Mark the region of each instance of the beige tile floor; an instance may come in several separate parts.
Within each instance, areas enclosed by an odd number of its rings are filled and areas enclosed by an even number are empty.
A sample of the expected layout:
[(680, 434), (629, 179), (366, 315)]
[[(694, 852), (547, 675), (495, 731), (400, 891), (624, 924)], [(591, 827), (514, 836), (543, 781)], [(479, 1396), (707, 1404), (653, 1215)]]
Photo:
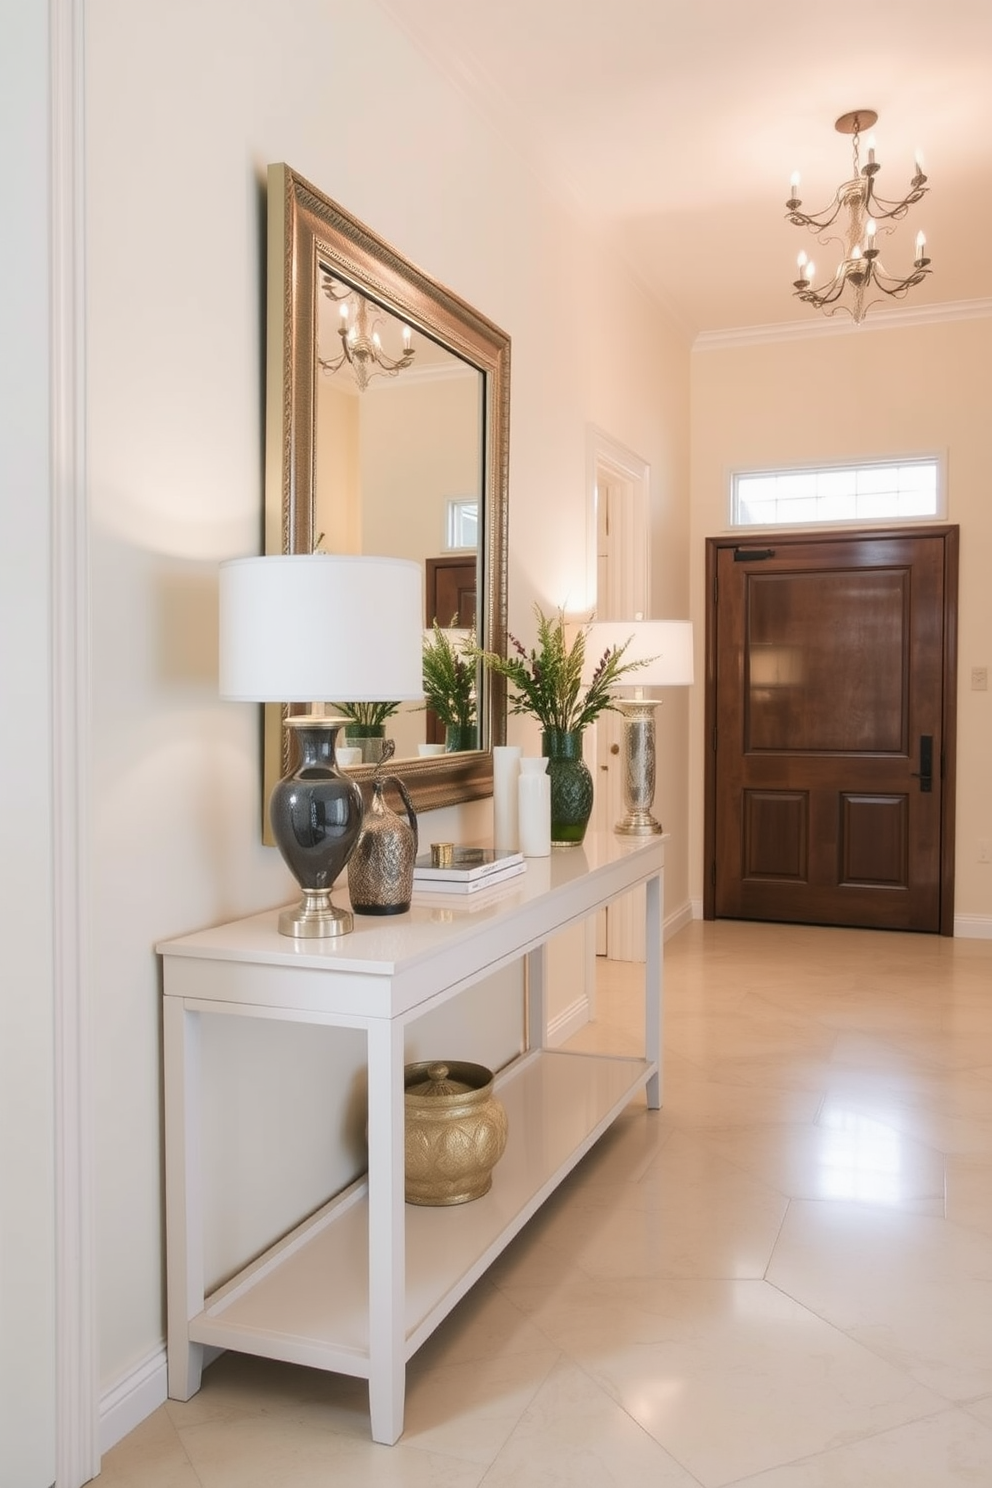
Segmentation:
[[(632, 1106), (410, 1364), (406, 1432), (393, 1449), (371, 1443), (362, 1383), (229, 1354), (207, 1371), (201, 1392), (187, 1404), (168, 1403), (105, 1457), (100, 1488), (313, 1488), (339, 1484), (489, 1488), (913, 1488), (992, 1484), (992, 943), (851, 931), (717, 922), (688, 927), (666, 945), (665, 1104), (660, 1114)], [(576, 1040), (585, 1046), (636, 1047), (638, 968), (602, 963), (599, 1019)]]

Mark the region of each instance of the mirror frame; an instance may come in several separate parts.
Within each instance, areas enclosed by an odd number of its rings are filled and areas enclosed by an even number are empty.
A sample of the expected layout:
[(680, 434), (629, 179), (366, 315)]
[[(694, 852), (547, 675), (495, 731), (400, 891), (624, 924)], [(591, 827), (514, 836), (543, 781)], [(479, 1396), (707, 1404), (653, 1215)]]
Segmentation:
[[(268, 213), (265, 550), (269, 553), (308, 553), (314, 546), (316, 352), (319, 263), (477, 368), (483, 376), (483, 461), (478, 551), (477, 634), (483, 648), (505, 655), (507, 614), (507, 524), (509, 433), (509, 336), (454, 293), (434, 280), (282, 162), (268, 168)], [(389, 773), (402, 777), (418, 811), (431, 810), (492, 795), (492, 747), (506, 741), (505, 681), (487, 672), (480, 680), (479, 724), (483, 750), (397, 762)], [(289, 743), (283, 719), (306, 708), (307, 699), (265, 708), (264, 779), (266, 802), (275, 783), (289, 769)], [(347, 772), (367, 788), (374, 767), (358, 765)]]

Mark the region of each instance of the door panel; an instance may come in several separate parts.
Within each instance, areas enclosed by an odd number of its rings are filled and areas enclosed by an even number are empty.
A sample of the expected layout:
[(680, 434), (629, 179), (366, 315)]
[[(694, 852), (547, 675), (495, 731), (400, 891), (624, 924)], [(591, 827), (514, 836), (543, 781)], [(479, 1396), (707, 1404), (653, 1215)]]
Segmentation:
[[(455, 627), (467, 629), (476, 626), (477, 612), (477, 563), (474, 557), (457, 554), (426, 560), (425, 597), (425, 627), (430, 628), (436, 618), (442, 628)], [(446, 730), (432, 709), (426, 709), (425, 737), (427, 743), (441, 743), (445, 742)]]
[[(712, 913), (724, 916), (935, 931), (940, 930), (947, 816), (943, 773), (947, 703), (948, 607), (955, 599), (943, 532), (841, 537), (769, 537), (747, 545), (713, 540), (710, 560), (713, 580), (710, 704), (714, 722), (712, 786)], [(928, 747), (934, 764), (928, 780), (924, 767)]]

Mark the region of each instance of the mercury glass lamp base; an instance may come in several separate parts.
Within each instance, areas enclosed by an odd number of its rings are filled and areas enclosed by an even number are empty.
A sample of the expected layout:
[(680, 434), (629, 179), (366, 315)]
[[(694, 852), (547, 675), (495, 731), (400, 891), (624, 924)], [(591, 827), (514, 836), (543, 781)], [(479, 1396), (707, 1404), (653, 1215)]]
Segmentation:
[(617, 822), (614, 827), (614, 832), (621, 835), (642, 836), (663, 834), (663, 827), (650, 812), (630, 812)]
[(619, 835), (644, 836), (660, 834), (664, 830), (651, 811), (655, 792), (656, 747), (655, 730), (655, 710), (658, 702), (652, 698), (617, 701), (617, 708), (623, 717), (623, 787), (625, 814), (614, 826), (614, 832)]
[(355, 925), (351, 911), (340, 909), (331, 902), (330, 890), (307, 890), (299, 903), (281, 912), (278, 921), (278, 929), (281, 934), (303, 939), (327, 938), (350, 933)]

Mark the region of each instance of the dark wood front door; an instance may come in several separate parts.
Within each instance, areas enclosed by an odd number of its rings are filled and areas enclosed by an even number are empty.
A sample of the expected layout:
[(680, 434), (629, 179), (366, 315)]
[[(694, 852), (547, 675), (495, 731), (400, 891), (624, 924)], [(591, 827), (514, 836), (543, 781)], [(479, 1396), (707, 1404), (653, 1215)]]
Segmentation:
[[(425, 607), (425, 625), (429, 628), (436, 619), (443, 628), (454, 627), (468, 629), (476, 626), (477, 610), (477, 562), (475, 556), (448, 555), (426, 560)], [(433, 711), (428, 709), (426, 713), (426, 743), (444, 743), (446, 730)]]
[(707, 889), (703, 912), (716, 916), (953, 933), (953, 779), (957, 528), (841, 536), (764, 535), (710, 540), (707, 706), (712, 756), (707, 774)]

